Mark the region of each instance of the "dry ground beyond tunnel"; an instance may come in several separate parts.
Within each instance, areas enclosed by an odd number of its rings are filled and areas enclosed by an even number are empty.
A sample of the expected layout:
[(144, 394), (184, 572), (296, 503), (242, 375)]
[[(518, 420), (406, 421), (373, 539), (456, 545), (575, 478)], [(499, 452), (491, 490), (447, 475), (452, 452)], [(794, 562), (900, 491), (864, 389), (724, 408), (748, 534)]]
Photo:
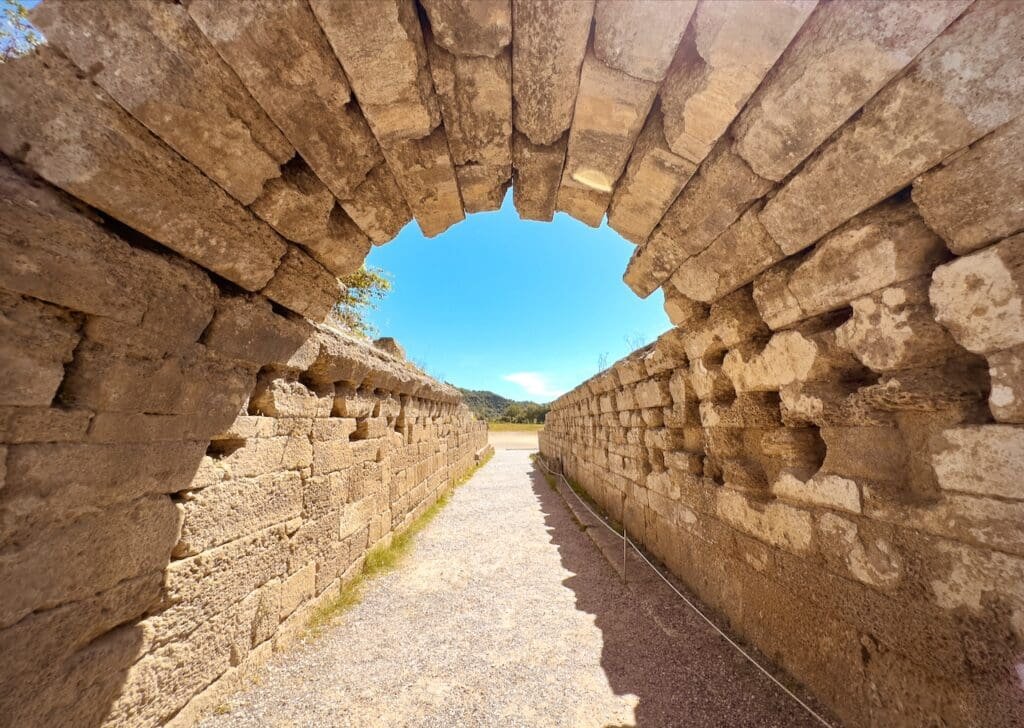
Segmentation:
[(201, 724), (207, 728), (251, 726), (805, 726), (818, 725), (685, 608), (662, 583), (643, 578), (638, 564), (630, 564), (631, 583), (626, 586), (564, 499), (545, 482), (526, 451), (500, 450), (491, 462), (455, 494), (449, 505), (419, 538), (409, 558), (395, 571), (370, 584), (363, 601), (316, 641), (274, 658), (257, 685)]

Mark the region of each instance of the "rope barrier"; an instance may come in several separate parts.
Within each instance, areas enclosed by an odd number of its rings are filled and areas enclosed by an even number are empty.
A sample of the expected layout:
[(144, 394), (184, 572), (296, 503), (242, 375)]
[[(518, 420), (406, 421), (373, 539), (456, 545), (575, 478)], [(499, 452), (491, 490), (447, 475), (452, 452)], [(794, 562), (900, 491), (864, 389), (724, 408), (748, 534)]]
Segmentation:
[[(748, 661), (767, 677), (779, 688), (803, 708), (820, 723), (828, 728), (833, 728), (832, 724), (814, 710), (790, 690), (720, 628), (699, 608), (668, 580), (664, 575), (627, 536), (624, 523), (625, 519), (623, 511), (623, 530), (621, 535), (588, 505), (570, 485), (562, 473), (550, 470), (544, 462), (543, 457), (539, 455), (535, 460), (549, 475), (557, 475), (585, 509), (612, 533), (624, 539), (624, 550), (626, 542), (637, 554), (672, 590), (681, 599), (705, 622), (710, 626)], [(622, 571), (625, 579), (625, 558)]]

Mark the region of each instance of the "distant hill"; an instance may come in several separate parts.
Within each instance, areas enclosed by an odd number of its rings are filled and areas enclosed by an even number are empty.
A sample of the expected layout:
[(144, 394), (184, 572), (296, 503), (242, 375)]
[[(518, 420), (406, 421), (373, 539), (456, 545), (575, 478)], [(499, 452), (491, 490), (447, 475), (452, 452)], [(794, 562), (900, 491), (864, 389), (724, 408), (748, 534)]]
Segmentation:
[(528, 401), (517, 401), (509, 399), (490, 391), (482, 390), (470, 390), (458, 388), (461, 393), (466, 404), (479, 418), (489, 421), (501, 421), (525, 423), (541, 423), (550, 406)]

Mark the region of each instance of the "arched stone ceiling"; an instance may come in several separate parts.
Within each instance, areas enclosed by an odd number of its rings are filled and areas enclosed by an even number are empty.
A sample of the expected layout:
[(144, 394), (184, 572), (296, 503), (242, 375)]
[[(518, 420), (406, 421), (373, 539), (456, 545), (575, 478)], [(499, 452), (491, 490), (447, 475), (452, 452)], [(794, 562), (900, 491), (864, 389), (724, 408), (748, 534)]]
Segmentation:
[[(1, 149), (79, 199), (231, 282), (312, 320), (323, 319), (337, 295), (336, 277), (357, 268), (373, 244), (385, 244), (413, 217), (428, 237), (439, 234), (472, 212), (495, 209), (513, 181), (515, 205), (523, 218), (547, 220), (560, 210), (594, 227), (603, 220), (638, 247), (623, 278), (642, 297), (662, 285), (677, 324), (685, 309), (714, 302), (844, 225), (858, 229), (878, 222), (857, 216), (913, 183), (914, 210), (959, 253), (990, 241), (1020, 223), (1001, 208), (966, 232), (941, 165), (950, 156), (1015, 119), (1022, 106), (1021, 14), (1007, 1), (877, 4), (783, 0), (768, 3), (679, 0), (568, 2), (425, 0), (365, 2), (252, 0), (225, 8), (219, 0), (100, 2), (47, 0), (32, 13), (50, 47), (5, 65), (0, 76)], [(991, 144), (1010, 144), (1011, 129)]]

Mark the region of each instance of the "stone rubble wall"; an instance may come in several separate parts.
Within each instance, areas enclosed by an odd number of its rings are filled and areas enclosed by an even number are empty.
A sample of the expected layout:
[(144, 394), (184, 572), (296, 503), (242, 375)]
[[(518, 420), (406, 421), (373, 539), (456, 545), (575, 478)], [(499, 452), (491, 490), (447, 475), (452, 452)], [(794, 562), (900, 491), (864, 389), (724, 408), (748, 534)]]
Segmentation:
[(189, 725), (202, 710), (212, 708), (273, 652), (301, 635), (313, 609), (338, 594), (340, 584), (357, 572), (368, 549), (413, 519), (473, 465), (486, 443), (486, 425), (473, 417), (453, 388), (434, 381), (395, 356), (279, 309), (261, 295), (244, 293), (183, 259), (125, 231), (42, 181), (6, 163), (0, 165), (0, 369), (5, 373), (0, 402), (0, 630), (0, 723), (21, 726), (128, 726)]
[(1024, 430), (1021, 353), (1024, 342), (1024, 235), (1016, 235), (956, 259), (924, 224), (910, 200), (902, 200), (864, 212), (865, 227), (841, 229), (797, 262), (771, 269), (754, 282), (729, 294), (554, 402), (539, 441), (544, 458), (574, 480), (718, 614), (721, 621), (815, 693), (848, 725), (1014, 726), (1024, 724), (1024, 699), (1019, 674), (1024, 637)]

